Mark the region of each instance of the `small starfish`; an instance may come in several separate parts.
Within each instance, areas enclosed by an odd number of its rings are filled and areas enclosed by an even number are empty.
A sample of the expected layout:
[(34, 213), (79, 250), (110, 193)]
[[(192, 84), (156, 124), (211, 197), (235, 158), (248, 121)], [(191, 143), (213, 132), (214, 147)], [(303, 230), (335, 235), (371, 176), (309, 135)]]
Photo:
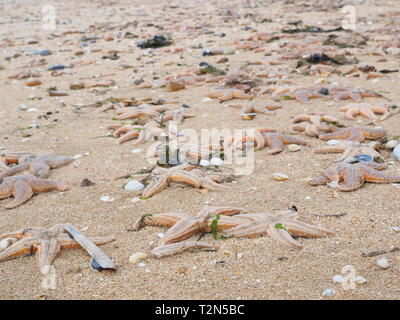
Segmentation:
[(18, 162), (19, 164), (13, 167), (8, 169), (0, 174), (0, 179), (4, 177), (12, 176), (20, 173), (24, 171), (28, 171), (35, 176), (42, 178), (47, 178), (50, 173), (50, 169), (60, 168), (69, 164), (73, 161), (73, 157), (67, 156), (55, 156), (49, 152), (44, 154), (34, 155), (24, 155), (18, 158)]
[(167, 187), (171, 182), (183, 183), (191, 186), (195, 188), (202, 188), (210, 190), (220, 190), (225, 188), (214, 181), (220, 180), (215, 177), (209, 177), (202, 171), (198, 169), (191, 170), (194, 166), (184, 164), (179, 166), (173, 167), (168, 169), (162, 168), (157, 168), (156, 176), (154, 181), (147, 186), (143, 191), (142, 195), (144, 198), (148, 198), (161, 191)]
[(116, 126), (114, 125), (106, 127), (109, 129), (113, 129), (115, 130), (113, 134), (114, 137), (120, 137), (118, 141), (120, 145), (126, 142), (138, 138), (132, 145), (138, 145), (146, 142), (157, 137), (168, 136), (163, 129), (159, 127), (158, 123), (154, 121), (150, 121), (143, 126), (139, 125)]
[(170, 108), (160, 105), (156, 105), (142, 104), (136, 107), (127, 107), (118, 109), (117, 112), (118, 116), (117, 117), (118, 120), (122, 120), (138, 118), (145, 117), (158, 117), (162, 111), (163, 112), (170, 110), (168, 109)]
[[(333, 164), (328, 169), (324, 170), (322, 175), (308, 182), (313, 186), (323, 185), (327, 184), (342, 191), (352, 191), (361, 187), (364, 181), (379, 183), (387, 183), (400, 181), (400, 175), (397, 176), (393, 175), (388, 175), (378, 171), (387, 167), (387, 164), (383, 164), (371, 162), (364, 162), (360, 163), (352, 164), (347, 163)], [(344, 181), (343, 185), (338, 183)]]
[[(223, 151), (237, 150), (241, 150), (246, 149), (250, 146), (254, 146), (254, 150), (260, 150), (265, 147), (266, 143), (264, 133), (269, 132), (276, 132), (276, 129), (268, 128), (263, 128), (259, 129), (244, 130), (242, 135), (236, 136), (234, 135), (225, 137), (223, 141)], [(228, 156), (229, 152), (224, 155)]]
[(29, 200), (33, 195), (33, 193), (38, 193), (51, 191), (55, 190), (64, 191), (69, 188), (64, 184), (53, 180), (42, 179), (31, 175), (16, 175), (18, 176), (7, 177), (3, 178), (0, 187), (0, 199), (9, 197), (13, 194), (14, 199), (4, 207), (7, 209), (11, 209), (15, 208)]
[(358, 154), (366, 154), (371, 156), (377, 159), (383, 160), (383, 158), (380, 154), (376, 149), (379, 144), (378, 143), (366, 144), (362, 144), (358, 142), (354, 141), (342, 141), (332, 146), (327, 146), (315, 149), (313, 152), (315, 154), (333, 154), (342, 153), (343, 155), (337, 159), (332, 162), (341, 162), (349, 158), (353, 158)]
[(201, 82), (205, 81), (205, 77), (197, 76), (191, 73), (187, 73), (185, 74), (181, 74), (175, 77), (176, 76), (169, 76), (165, 79), (168, 80), (177, 80), (182, 81), (186, 84), (185, 85), (199, 86), (202, 84)]
[(222, 102), (231, 100), (236, 98), (239, 99), (250, 99), (253, 97), (250, 95), (246, 94), (243, 90), (232, 88), (219, 88), (217, 89), (216, 89), (210, 93), (206, 94), (207, 97), (213, 98), (217, 98)]
[(259, 107), (253, 103), (250, 104), (240, 105), (229, 105), (229, 107), (236, 108), (240, 108), (240, 115), (242, 115), (254, 113), (270, 115), (274, 115), (276, 113), (268, 109), (268, 106)]
[[(62, 249), (66, 249), (81, 248), (80, 244), (70, 237), (69, 235), (64, 229), (65, 224), (58, 224), (49, 229), (37, 228), (28, 228), (0, 235), (0, 240), (8, 238), (14, 238), (19, 240), (0, 253), (0, 261), (3, 261), (15, 258), (21, 255), (36, 253), (40, 270), (44, 274), (48, 274), (49, 267)], [(115, 241), (115, 237), (111, 236), (107, 237), (88, 237), (94, 244), (101, 245)]]
[(363, 97), (383, 97), (377, 93), (374, 92), (369, 90), (357, 89), (342, 89), (342, 88), (337, 91), (339, 91), (335, 96), (335, 100), (346, 100), (350, 99), (357, 103), (361, 102)]
[(183, 123), (184, 119), (188, 118), (192, 118), (196, 116), (195, 115), (187, 112), (185, 108), (178, 108), (180, 109), (173, 110), (169, 110), (164, 113), (161, 114), (159, 120), (160, 124), (161, 123), (172, 120), (175, 121), (180, 124)]
[(282, 152), (284, 149), (284, 145), (291, 144), (296, 144), (306, 146), (307, 142), (303, 140), (287, 135), (279, 133), (270, 132), (266, 132), (261, 134), (263, 135), (265, 140), (265, 144), (272, 148), (272, 149), (267, 152), (269, 154), (276, 154)]
[(387, 117), (387, 116), (389, 112), (387, 107), (383, 106), (375, 106), (368, 103), (353, 103), (348, 105), (340, 107), (339, 111), (343, 111), (346, 112), (347, 119), (354, 120), (356, 116), (361, 115), (372, 120), (376, 120), (378, 119), (375, 114), (379, 114), (384, 116), (382, 117)]
[(297, 220), (298, 214), (292, 210), (288, 210), (277, 214), (270, 214), (264, 213), (240, 215), (236, 216), (251, 221), (239, 225), (223, 232), (226, 236), (241, 237), (255, 237), (267, 234), (272, 238), (282, 244), (292, 248), (300, 249), (304, 246), (292, 238), (291, 233), (296, 236), (318, 238), (333, 235), (334, 232), (324, 228), (306, 223)]
[(293, 118), (292, 123), (295, 124), (291, 126), (291, 131), (304, 131), (306, 135), (314, 137), (319, 135), (322, 132), (327, 132), (331, 131), (330, 126), (323, 122), (333, 123), (337, 123), (339, 121), (336, 118), (328, 115), (308, 114), (310, 115), (300, 115)]
[(383, 128), (379, 127), (369, 128), (371, 127), (364, 127), (356, 126), (358, 127), (339, 128), (331, 126), (331, 130), (332, 132), (319, 135), (319, 139), (327, 141), (327, 140), (338, 139), (342, 140), (362, 142), (366, 139), (370, 139), (372, 140), (380, 138), (384, 136), (385, 132)]

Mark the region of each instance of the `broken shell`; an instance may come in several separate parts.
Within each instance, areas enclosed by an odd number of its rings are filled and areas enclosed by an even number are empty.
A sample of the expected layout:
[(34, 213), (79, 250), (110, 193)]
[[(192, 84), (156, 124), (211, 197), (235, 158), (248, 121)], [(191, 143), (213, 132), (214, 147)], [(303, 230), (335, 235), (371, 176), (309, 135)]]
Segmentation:
[(394, 148), (398, 145), (398, 141), (396, 140), (391, 140), (389, 141), (385, 144), (385, 148), (389, 149), (393, 149)]
[(335, 275), (332, 279), (333, 282), (336, 283), (342, 283), (344, 282), (344, 278), (343, 276), (338, 274), (339, 275)]
[(336, 294), (336, 290), (332, 289), (325, 289), (323, 292), (323, 297), (331, 297), (335, 295)]
[(251, 120), (255, 118), (256, 114), (257, 113), (243, 113), (245, 114), (240, 114), (242, 119), (245, 120)]
[(355, 280), (357, 284), (364, 284), (368, 282), (366, 278), (365, 280), (365, 278), (361, 276), (357, 276)]
[(25, 85), (30, 87), (37, 86), (42, 84), (42, 82), (38, 80), (33, 80), (26, 82)]
[(132, 254), (129, 258), (129, 263), (138, 263), (138, 262), (146, 260), (148, 257), (149, 256), (145, 253), (141, 252), (139, 252)]
[(14, 238), (6, 238), (0, 241), (0, 252), (6, 249), (18, 240)]
[(287, 147), (288, 151), (291, 152), (296, 152), (301, 150), (301, 147), (299, 145), (293, 144), (289, 144)]
[(132, 180), (128, 182), (124, 187), (125, 190), (134, 191), (139, 191), (143, 189), (144, 189), (144, 185), (140, 182), (137, 180)]
[(274, 173), (272, 176), (274, 180), (280, 181), (284, 181), (289, 179), (289, 176), (286, 175), (281, 173)]
[(387, 258), (382, 258), (378, 259), (376, 263), (378, 267), (383, 268), (381, 269), (385, 269), (389, 268), (390, 264)]

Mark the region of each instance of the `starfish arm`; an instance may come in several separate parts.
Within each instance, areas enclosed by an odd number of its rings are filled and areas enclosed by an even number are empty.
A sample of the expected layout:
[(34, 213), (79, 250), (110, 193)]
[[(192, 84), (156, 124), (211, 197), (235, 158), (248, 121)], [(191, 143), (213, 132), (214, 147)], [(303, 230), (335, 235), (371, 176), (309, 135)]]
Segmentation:
[(143, 216), (135, 221), (133, 225), (133, 230), (137, 231), (141, 229), (146, 226), (151, 226), (170, 227), (174, 225), (181, 220), (187, 217), (189, 217), (188, 216), (182, 213), (158, 213), (160, 214), (148, 215)]
[(299, 116), (295, 116), (292, 120), (292, 123), (295, 124), (301, 122), (309, 122), (310, 120), (310, 116), (306, 115), (297, 115)]
[(122, 144), (133, 139), (137, 138), (142, 132), (138, 133), (140, 132), (133, 130), (131, 130), (129, 131), (121, 137), (118, 141), (119, 144)]
[(376, 128), (361, 128), (360, 131), (362, 131), (365, 137), (366, 137), (369, 139), (376, 139), (384, 136), (385, 135), (385, 131), (384, 129), (379, 127), (374, 127)]
[(216, 250), (220, 247), (219, 246), (207, 244), (207, 243), (195, 241), (185, 241), (183, 242), (164, 245), (154, 248), (151, 252), (154, 257), (159, 258), (160, 258), (183, 252), (184, 251), (194, 249), (201, 249)]
[(180, 171), (172, 172), (168, 178), (168, 182), (174, 182), (187, 184), (195, 188), (200, 188), (201, 185), (199, 179), (194, 175), (189, 172), (186, 172), (182, 170), (178, 170)]
[(205, 189), (215, 191), (226, 189), (226, 187), (213, 181), (211, 178), (207, 177), (204, 177), (200, 179), (200, 186)]
[(295, 98), (298, 101), (302, 103), (305, 103), (309, 101), (309, 94), (304, 90), (296, 90), (293, 94), (289, 95)]
[(303, 140), (287, 135), (283, 135), (283, 134), (279, 136), (280, 140), (285, 144), (294, 144), (303, 145), (303, 146), (307, 145), (307, 142)]
[(170, 228), (165, 234), (163, 238), (161, 239), (161, 243), (166, 244), (180, 241), (201, 232), (205, 232), (206, 221), (201, 220), (203, 219), (190, 217), (191, 218), (183, 219)]
[(290, 127), (290, 131), (293, 133), (297, 132), (295, 131), (301, 132), (305, 131), (305, 125), (301, 124), (294, 124)]
[(314, 154), (337, 154), (342, 153), (346, 150), (344, 148), (332, 146), (327, 146), (329, 147), (323, 147), (315, 149), (313, 151)]
[(6, 177), (13, 176), (22, 172), (29, 169), (30, 165), (29, 163), (23, 163), (10, 168), (7, 167), (8, 169), (1, 173), (0, 174), (0, 179)]
[(228, 216), (236, 215), (237, 214), (244, 213), (246, 210), (242, 208), (232, 207), (206, 207), (206, 211), (213, 215), (217, 215), (218, 214)]
[(60, 168), (65, 166), (73, 162), (74, 158), (70, 156), (59, 156), (55, 157), (51, 156), (46, 159), (46, 164), (52, 169)]
[(319, 135), (319, 131), (318, 127), (314, 124), (307, 124), (305, 127), (305, 134), (308, 136), (314, 137)]
[(0, 186), (0, 199), (6, 198), (10, 197), (13, 193), (14, 180), (8, 179), (4, 179), (3, 183)]
[(15, 258), (21, 255), (29, 254), (36, 251), (37, 248), (33, 246), (29, 238), (25, 238), (16, 242), (4, 250), (0, 252), (0, 262), (3, 261)]
[(247, 94), (246, 94), (240, 90), (233, 90), (232, 93), (231, 93), (234, 98), (241, 99), (248, 99), (252, 98), (252, 96)]
[(6, 209), (11, 209), (15, 208), (29, 200), (33, 195), (33, 190), (31, 186), (25, 181), (21, 180), (17, 179), (14, 184), (13, 191), (14, 199), (5, 206)]
[(267, 232), (267, 228), (265, 224), (257, 222), (258, 221), (252, 221), (248, 222), (244, 222), (233, 228), (224, 231), (224, 235), (229, 236), (231, 236), (239, 238), (250, 238), (262, 236), (266, 234)]
[(349, 134), (348, 138), (345, 140), (349, 141), (353, 141), (362, 142), (365, 140), (365, 136), (363, 132), (357, 128), (351, 128)]
[(48, 273), (48, 269), (51, 264), (57, 256), (61, 249), (61, 248), (60, 244), (56, 238), (52, 238), (47, 240), (42, 240), (39, 245), (36, 254), (38, 261), (39, 267), (41, 272), (44, 274)]
[(363, 116), (372, 120), (377, 120), (377, 117), (373, 111), (374, 110), (370, 107), (362, 107), (364, 108), (360, 108), (360, 114)]
[(42, 161), (33, 161), (32, 163), (31, 161), (29, 168), (29, 172), (35, 176), (42, 178), (46, 178), (49, 176), (50, 172), (50, 167), (49, 165)]
[(309, 185), (314, 186), (324, 185), (330, 182), (329, 178), (324, 175), (322, 175), (318, 177), (313, 179), (308, 182)]
[(342, 191), (353, 191), (361, 187), (361, 186), (363, 182), (363, 176), (358, 168), (354, 167), (347, 167), (342, 174), (342, 176), (344, 183), (340, 184), (338, 184), (337, 188)]
[(144, 189), (142, 195), (144, 198), (148, 198), (153, 196), (155, 194), (160, 192), (168, 186), (168, 177), (169, 176), (165, 175), (158, 178), (157, 178)]
[(382, 170), (388, 167), (388, 164), (386, 163), (367, 162), (362, 164), (364, 165), (362, 166), (364, 166), (377, 170)]
[(283, 223), (284, 227), (288, 229), (288, 231), (296, 236), (300, 236), (318, 238), (323, 237), (334, 234), (334, 232), (330, 230), (317, 226), (302, 222), (301, 221), (293, 220), (286, 219)]
[(54, 180), (42, 179), (39, 178), (35, 179), (31, 179), (27, 182), (32, 186), (33, 192), (38, 193), (43, 192), (54, 191), (52, 190), (64, 191), (68, 189), (68, 186), (61, 182), (59, 182)]
[(234, 98), (233, 94), (231, 90), (225, 90), (221, 96), (219, 96), (219, 100), (222, 102), (232, 100)]
[(349, 130), (347, 129), (345, 130), (339, 130), (334, 132), (322, 134), (319, 135), (319, 139), (326, 141), (334, 139), (346, 139), (349, 135)]
[(356, 92), (351, 92), (350, 91), (349, 96), (353, 101), (357, 103), (361, 102), (362, 99), (360, 94)]
[(357, 115), (361, 114), (361, 113), (359, 109), (360, 108), (348, 108), (346, 112), (346, 117), (351, 120), (354, 120)]
[(379, 183), (381, 183), (400, 182), (400, 175), (389, 175), (371, 168), (364, 167), (361, 170), (362, 173), (365, 181)]
[(267, 231), (268, 235), (275, 240), (284, 245), (290, 247), (294, 248), (299, 249), (303, 248), (302, 244), (295, 240), (293, 238), (288, 231), (284, 230), (286, 229), (277, 228), (275, 224), (271, 224), (268, 228)]
[(265, 136), (266, 144), (271, 147), (271, 150), (267, 151), (268, 154), (274, 154), (282, 152), (284, 148), (284, 145), (280, 139), (275, 135), (267, 135)]

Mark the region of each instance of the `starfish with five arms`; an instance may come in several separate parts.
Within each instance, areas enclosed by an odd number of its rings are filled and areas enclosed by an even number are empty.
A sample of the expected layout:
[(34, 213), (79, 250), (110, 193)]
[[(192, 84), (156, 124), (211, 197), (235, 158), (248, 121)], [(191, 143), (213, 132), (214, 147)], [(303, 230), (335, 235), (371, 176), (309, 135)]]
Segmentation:
[(129, 107), (121, 108), (117, 110), (117, 119), (119, 120), (123, 120), (146, 117), (159, 117), (161, 112), (164, 112), (170, 110), (168, 107), (160, 105), (159, 105), (140, 104), (142, 105), (140, 105), (136, 107)]
[(133, 145), (138, 145), (146, 142), (157, 137), (167, 136), (164, 130), (154, 121), (150, 121), (143, 126), (141, 125), (129, 125), (125, 126), (113, 125), (108, 126), (107, 129), (111, 130), (115, 130), (113, 134), (114, 137), (119, 138), (118, 143), (122, 144), (131, 140), (136, 139)]
[(383, 128), (379, 127), (372, 128), (368, 127), (364, 127), (356, 126), (358, 127), (339, 128), (332, 126), (331, 129), (332, 132), (319, 135), (319, 139), (327, 141), (327, 140), (331, 140), (335, 139), (351, 141), (362, 142), (366, 139), (370, 139), (372, 140), (380, 138), (384, 136), (385, 132)]
[(291, 127), (291, 131), (298, 131), (302, 132), (304, 131), (307, 136), (313, 137), (317, 136), (323, 132), (331, 132), (330, 126), (325, 122), (332, 123), (336, 123), (339, 121), (336, 118), (328, 115), (320, 114), (305, 114), (303, 115), (299, 115), (293, 118), (292, 121), (293, 125)]
[(0, 178), (12, 176), (18, 174), (22, 172), (27, 171), (33, 175), (42, 178), (47, 178), (50, 173), (50, 169), (60, 168), (69, 164), (73, 161), (73, 157), (67, 156), (55, 156), (49, 152), (44, 154), (34, 155), (25, 155), (21, 156), (18, 160), (18, 165), (13, 167), (9, 168), (0, 174)]
[(172, 120), (175, 121), (180, 124), (187, 118), (191, 118), (195, 117), (195, 115), (188, 112), (187, 112), (185, 108), (178, 108), (180, 109), (173, 110), (169, 110), (164, 113), (161, 113), (159, 118), (159, 122), (161, 123)]
[[(58, 224), (49, 229), (37, 228), (28, 228), (0, 235), (0, 240), (8, 238), (13, 238), (19, 241), (17, 241), (0, 253), (0, 261), (3, 261), (15, 258), (21, 255), (36, 253), (40, 270), (44, 274), (48, 274), (49, 267), (62, 249), (66, 249), (81, 248), (80, 244), (70, 237), (68, 233), (64, 229), (65, 224)], [(88, 239), (97, 245), (101, 245), (109, 243), (116, 240), (114, 236), (110, 236), (106, 237), (89, 237)]]
[[(333, 164), (327, 169), (323, 171), (323, 174), (309, 181), (309, 185), (316, 186), (327, 184), (342, 191), (353, 191), (361, 187), (364, 182), (385, 183), (396, 182), (400, 182), (400, 175), (389, 175), (378, 171), (387, 167), (387, 164), (383, 164), (372, 162), (364, 162), (360, 163), (352, 164), (347, 163)], [(339, 184), (342, 180), (345, 183)]]
[(236, 98), (237, 99), (250, 99), (253, 97), (250, 95), (246, 94), (243, 90), (232, 88), (218, 88), (211, 92), (206, 94), (207, 97), (213, 98), (217, 98), (222, 102), (231, 100)]
[(225, 188), (217, 183), (216, 181), (220, 182), (222, 180), (215, 176), (208, 177), (204, 172), (199, 169), (194, 169), (193, 170), (194, 166), (186, 164), (177, 166), (166, 169), (166, 168), (157, 167), (152, 171), (155, 175), (155, 179), (143, 190), (142, 197), (147, 198), (151, 197), (157, 193), (163, 190), (173, 182), (179, 183), (183, 183), (191, 186), (195, 188), (201, 188), (209, 190), (220, 190)]
[(55, 190), (64, 191), (68, 189), (66, 185), (62, 183), (57, 181), (39, 178), (31, 175), (16, 175), (18, 176), (7, 177), (3, 178), (0, 187), (0, 199), (7, 198), (13, 195), (14, 199), (4, 207), (7, 209), (11, 209), (15, 208), (29, 200), (33, 195), (35, 193), (47, 192)]
[(386, 118), (389, 113), (388, 108), (384, 106), (375, 106), (368, 103), (353, 103), (348, 105), (340, 107), (340, 111), (346, 112), (346, 117), (351, 120), (354, 120), (356, 116), (360, 115), (370, 119), (371, 120), (378, 120), (376, 114), (384, 115), (382, 116)]

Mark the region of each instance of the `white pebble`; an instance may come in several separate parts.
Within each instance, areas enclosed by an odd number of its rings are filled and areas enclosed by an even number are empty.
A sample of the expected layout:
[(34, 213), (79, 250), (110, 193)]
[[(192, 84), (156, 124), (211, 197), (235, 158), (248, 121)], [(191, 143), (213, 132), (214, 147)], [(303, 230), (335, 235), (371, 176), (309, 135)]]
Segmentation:
[(210, 165), (210, 162), (208, 160), (204, 159), (202, 159), (199, 164), (201, 166), (205, 167)]
[(293, 144), (289, 144), (287, 147), (288, 151), (291, 152), (296, 152), (302, 149), (301, 148), (299, 145)]
[(136, 148), (132, 150), (133, 151), (131, 152), (136, 154), (137, 153), (141, 153), (143, 150), (140, 148)]
[(146, 260), (148, 257), (149, 256), (145, 253), (141, 252), (139, 252), (132, 254), (129, 258), (129, 263), (138, 263), (140, 261)]
[(145, 186), (140, 182), (137, 180), (132, 180), (128, 182), (124, 187), (125, 190), (134, 191), (138, 191), (143, 190)]
[(341, 142), (338, 140), (330, 140), (326, 142), (328, 145), (332, 146), (337, 144)]
[(336, 294), (336, 290), (332, 289), (325, 289), (323, 292), (323, 297), (330, 297), (335, 295)]
[(0, 241), (0, 252), (6, 249), (18, 240), (14, 238), (6, 238)]
[(202, 99), (202, 102), (208, 103), (206, 102), (210, 102), (214, 101), (210, 98), (208, 97), (204, 97), (206, 98)]
[(383, 268), (381, 269), (385, 269), (389, 268), (390, 265), (388, 259), (386, 258), (381, 258), (379, 259), (378, 259), (376, 263), (378, 267)]
[(365, 278), (361, 276), (357, 276), (355, 280), (357, 284), (364, 284), (368, 282), (366, 278), (365, 280)]
[(342, 283), (344, 282), (344, 278), (343, 276), (338, 274), (339, 275), (335, 275), (332, 279), (333, 282), (336, 283)]
[(211, 165), (218, 166), (222, 166), (224, 163), (225, 162), (221, 159), (217, 157), (213, 157), (212, 159), (211, 157), (210, 163)]
[(131, 201), (132, 203), (136, 203), (142, 200), (140, 198), (134, 197), (136, 198), (132, 198)]
[(116, 199), (108, 196), (103, 196), (99, 199), (104, 202), (112, 202)]

